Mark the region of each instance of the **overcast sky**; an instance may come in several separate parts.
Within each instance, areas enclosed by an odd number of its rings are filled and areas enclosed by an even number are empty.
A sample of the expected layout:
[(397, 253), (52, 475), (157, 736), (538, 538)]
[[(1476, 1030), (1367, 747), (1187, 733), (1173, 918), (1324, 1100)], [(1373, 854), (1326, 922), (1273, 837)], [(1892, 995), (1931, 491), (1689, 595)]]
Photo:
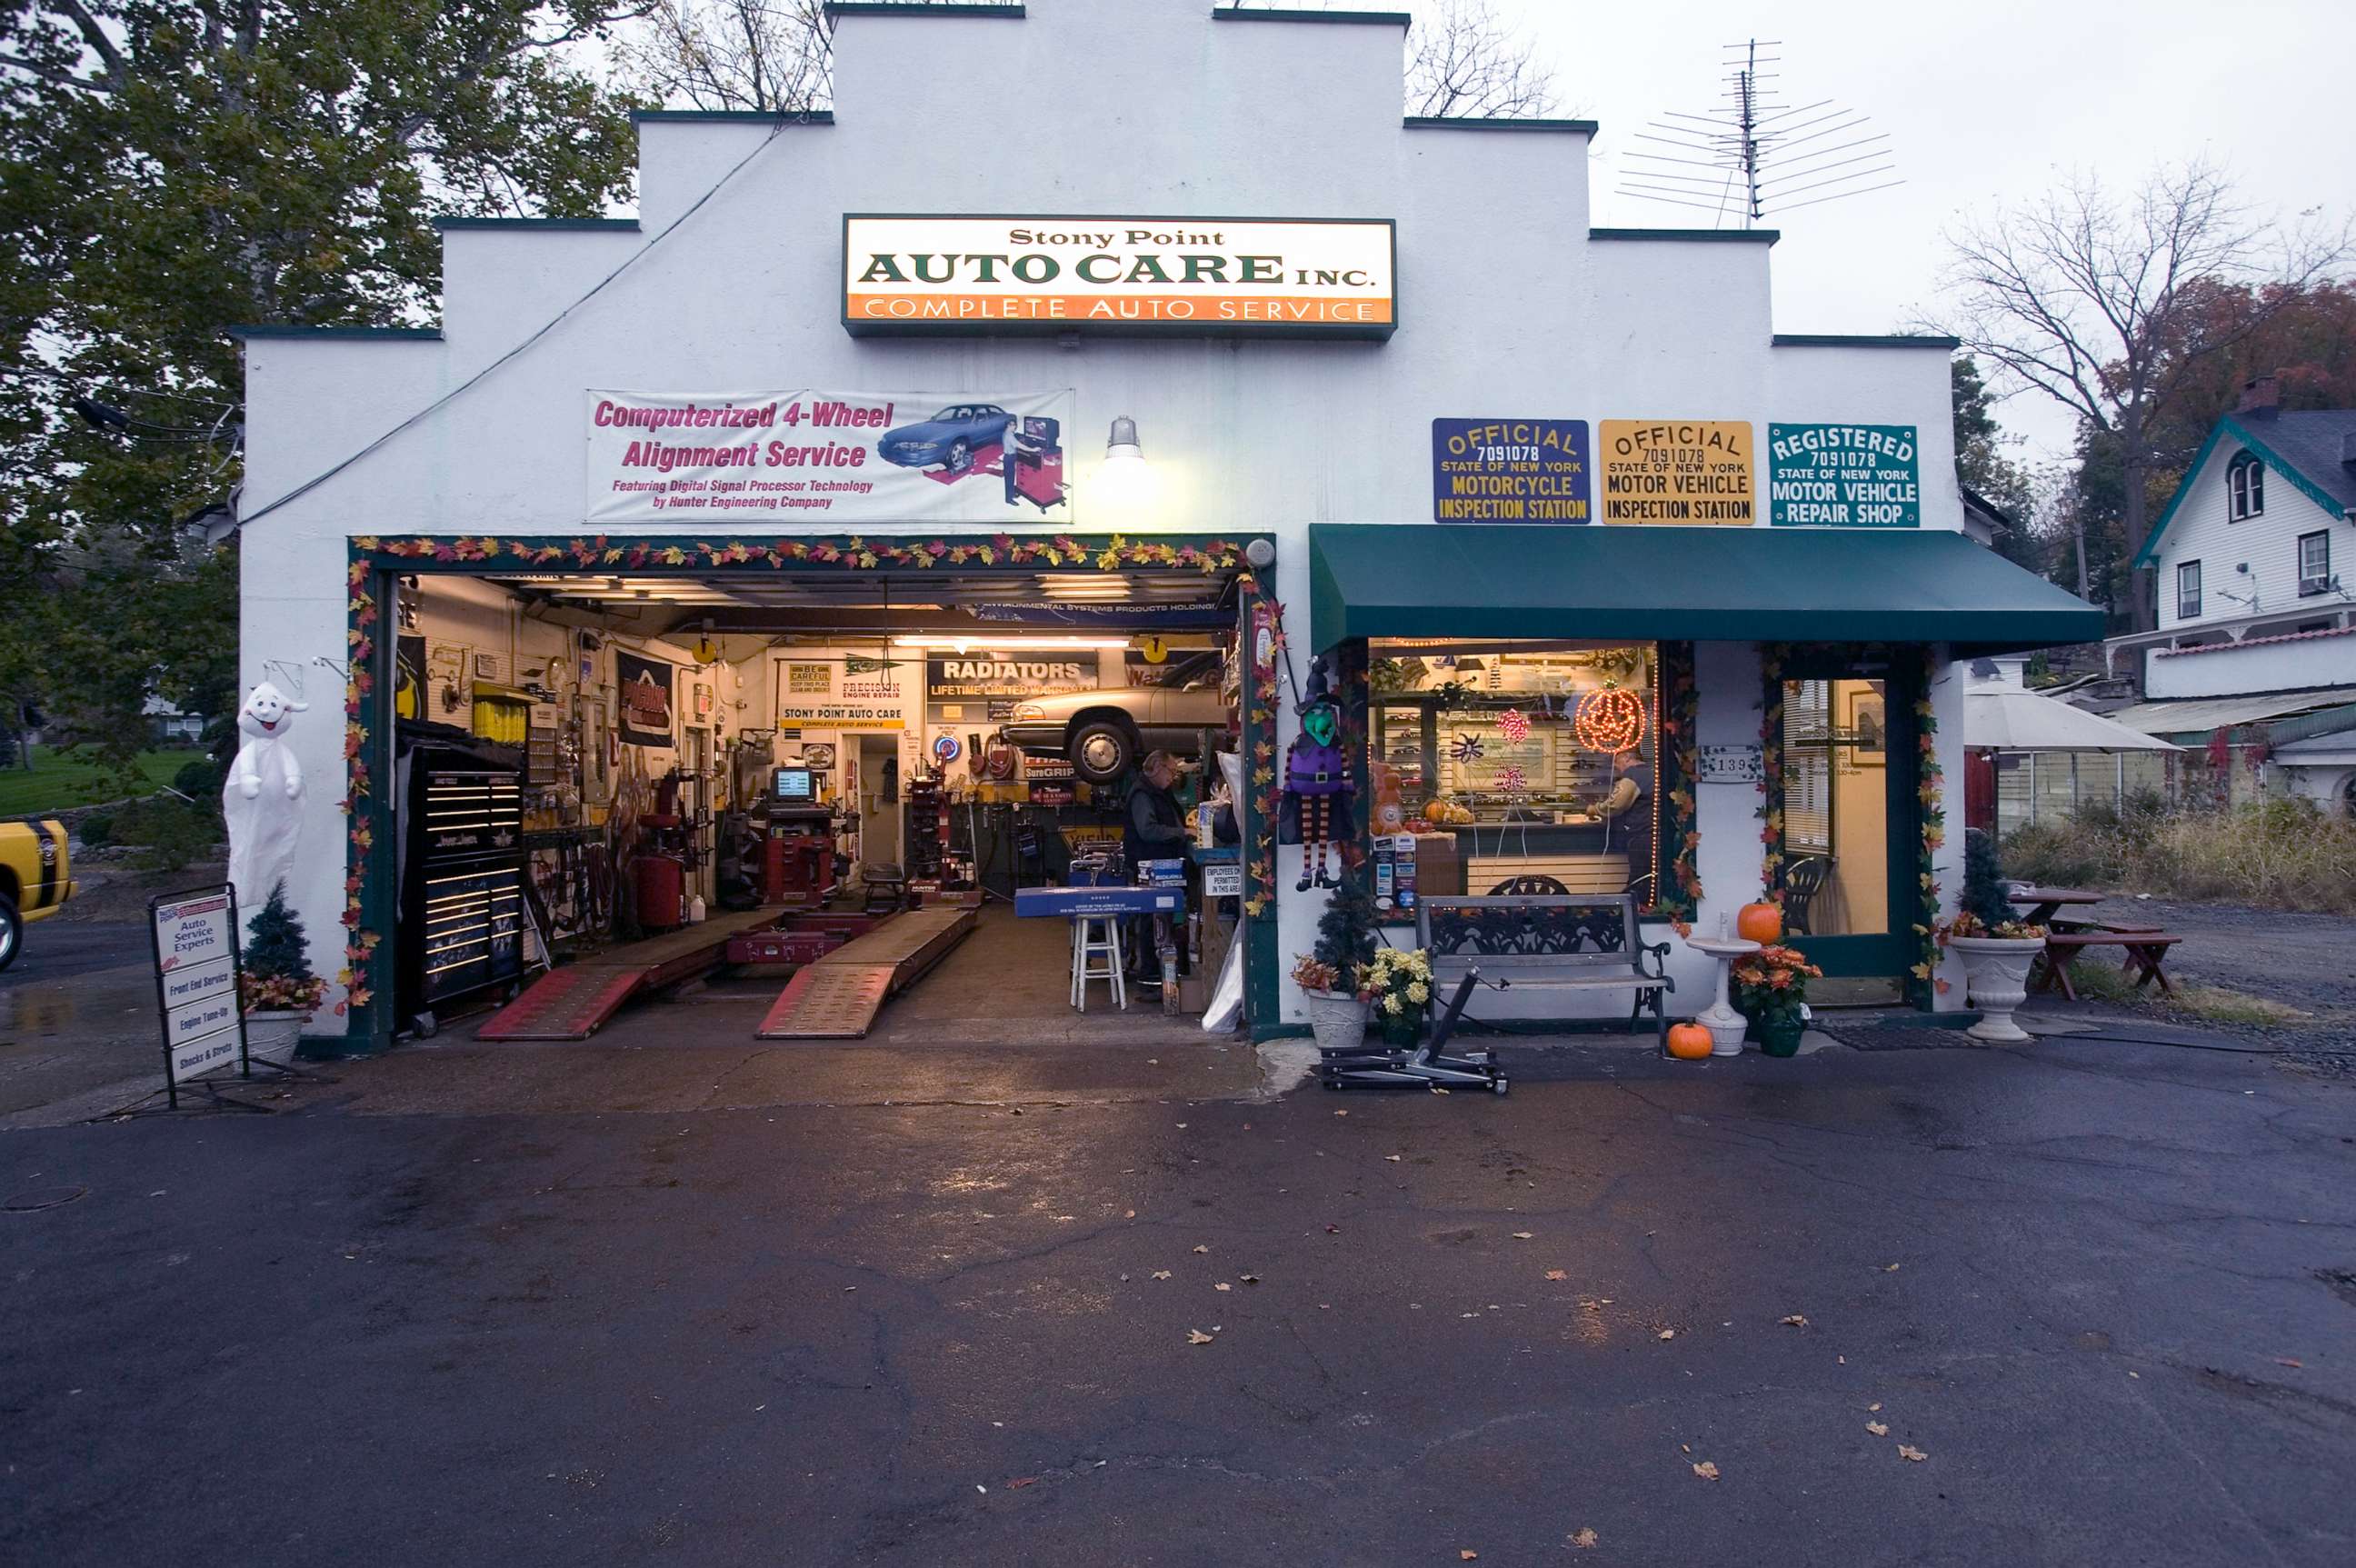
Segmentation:
[[(1902, 186), (1766, 220), (1783, 233), (1772, 256), (1778, 330), (1882, 333), (1936, 308), (1941, 230), (1956, 212), (2043, 189), (2073, 166), (2127, 186), (2153, 164), (2205, 151), (2227, 164), (2253, 205), (2287, 216), (2317, 205), (2336, 215), (2356, 209), (2356, 131), (2343, 79), (2353, 10), (2346, 0), (2250, 0), (2233, 7), (2171, 0), (2126, 5), (2092, 0), (1984, 0), (1976, 5), (1906, 6), (1851, 0), (1787, 0), (1773, 5), (1688, 0), (1672, 8), (1535, 0), (1494, 0), (1500, 11), (1520, 16), (1553, 59), (1567, 112), (1598, 119), (1593, 220), (1600, 226), (1709, 225), (1711, 214), (1614, 195), (1633, 134), (1667, 110), (1707, 111), (1722, 87), (1720, 45), (1754, 36), (1782, 39), (1781, 97), (1794, 105), (1827, 97), (1872, 117), (1872, 129), (1890, 132)], [(2002, 409), (2008, 426), (2029, 436), (2034, 455), (2058, 455), (2070, 442), (2072, 422), (2037, 393), (2020, 393)]]

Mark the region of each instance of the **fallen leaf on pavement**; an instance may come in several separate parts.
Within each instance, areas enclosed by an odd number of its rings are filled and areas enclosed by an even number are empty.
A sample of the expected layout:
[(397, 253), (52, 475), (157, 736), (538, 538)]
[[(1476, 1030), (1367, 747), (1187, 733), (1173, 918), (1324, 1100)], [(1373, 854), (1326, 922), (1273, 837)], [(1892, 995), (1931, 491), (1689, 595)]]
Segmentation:
[(1567, 1279), (1567, 1271), (1562, 1269), (1551, 1269), (1546, 1271), (1543, 1277), (1549, 1281), (1563, 1281)]
[(1869, 1405), (1869, 1411), (1878, 1412), (1883, 1408), (1881, 1402), (1876, 1402)]
[(1338, 1109), (1333, 1112), (1333, 1115), (1337, 1117), (1347, 1117), (1348, 1112), (1344, 1109)]
[(1206, 1244), (1195, 1246), (1192, 1251), (1196, 1254), (1205, 1254), (1209, 1252), (1210, 1249)]
[(1248, 1284), (1255, 1284), (1260, 1283), (1260, 1276), (1251, 1273), (1246, 1273), (1238, 1276), (1240, 1283)]
[(1526, 1240), (1533, 1239), (1535, 1233), (1528, 1231), (1517, 1231), (1511, 1233), (1514, 1239)]
[(1171, 1271), (1165, 1270), (1152, 1272), (1151, 1278), (1155, 1280), (1167, 1280), (1173, 1277)]
[(1658, 1334), (1658, 1338), (1664, 1341), (1672, 1340), (1675, 1337), (1676, 1331), (1672, 1328), (1665, 1328)]
[(1779, 1320), (1782, 1325), (1798, 1327), (1804, 1327), (1809, 1326), (1809, 1321), (1804, 1316), (1796, 1314), (1784, 1316)]
[(1927, 1455), (1924, 1451), (1904, 1444), (1900, 1444), (1897, 1451), (1901, 1457), (1911, 1462), (1922, 1462), (1927, 1459)]
[(1871, 1434), (1878, 1437), (1888, 1435), (1889, 1429), (1886, 1424), (1879, 1422), (1872, 1422), (1866, 1424), (1866, 1430)]
[(1600, 1539), (1596, 1531), (1591, 1528), (1582, 1528), (1568, 1536), (1569, 1544), (1577, 1549), (1591, 1549), (1597, 1546)]
[(1884, 1272), (1897, 1272), (1901, 1269), (1901, 1264), (1897, 1262), (1893, 1262), (1885, 1266)]
[(1704, 1461), (1696, 1463), (1692, 1466), (1693, 1473), (1699, 1478), (1709, 1481), (1715, 1481), (1720, 1477), (1719, 1468), (1713, 1462)]
[(2297, 1369), (2303, 1369), (2303, 1362), (2297, 1359), (2286, 1358), (2275, 1358), (2276, 1363), (2287, 1368)]
[(1329, 1224), (1324, 1228), (1327, 1234), (1341, 1234), (1341, 1228), (1336, 1224)]
[(1215, 1291), (1224, 1293), (1231, 1291), (1232, 1287), (1227, 1282), (1219, 1282), (1215, 1283), (1214, 1287)]
[(1399, 1163), (1402, 1159), (1401, 1155), (1394, 1154), (1385, 1156), (1386, 1161), (1391, 1163)]
[(1134, 1219), (1136, 1217), (1136, 1212), (1133, 1208), (1125, 1211), (1124, 1218), (1130, 1219)]
[(1214, 1336), (1191, 1327), (1188, 1332), (1188, 1344), (1199, 1346), (1212, 1343)]
[(1469, 1549), (1462, 1549), (1459, 1553), (1460, 1561), (1472, 1561), (1477, 1559), (1479, 1555), (1478, 1552)]
[(1040, 1477), (1024, 1477), (1009, 1480), (1006, 1484), (1010, 1489), (1026, 1487), (1036, 1484)]

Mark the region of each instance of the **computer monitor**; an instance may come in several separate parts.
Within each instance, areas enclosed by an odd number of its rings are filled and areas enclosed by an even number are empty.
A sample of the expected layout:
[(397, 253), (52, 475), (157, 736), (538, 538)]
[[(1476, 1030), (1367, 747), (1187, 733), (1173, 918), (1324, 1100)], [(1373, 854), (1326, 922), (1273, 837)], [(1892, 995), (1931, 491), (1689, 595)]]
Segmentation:
[(772, 794), (774, 799), (782, 803), (810, 803), (816, 800), (815, 771), (808, 767), (786, 766), (776, 768), (774, 775)]

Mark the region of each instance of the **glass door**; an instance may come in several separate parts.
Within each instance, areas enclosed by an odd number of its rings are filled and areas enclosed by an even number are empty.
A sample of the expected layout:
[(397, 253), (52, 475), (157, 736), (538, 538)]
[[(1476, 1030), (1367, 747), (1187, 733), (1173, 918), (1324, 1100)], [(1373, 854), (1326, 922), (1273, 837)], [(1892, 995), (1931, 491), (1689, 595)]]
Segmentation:
[(1787, 664), (1782, 686), (1781, 783), (1784, 843), (1780, 876), (1787, 939), (1831, 975), (1902, 977), (1912, 961), (1918, 800), (1912, 692), (1885, 662), (1833, 663), (1795, 659)]

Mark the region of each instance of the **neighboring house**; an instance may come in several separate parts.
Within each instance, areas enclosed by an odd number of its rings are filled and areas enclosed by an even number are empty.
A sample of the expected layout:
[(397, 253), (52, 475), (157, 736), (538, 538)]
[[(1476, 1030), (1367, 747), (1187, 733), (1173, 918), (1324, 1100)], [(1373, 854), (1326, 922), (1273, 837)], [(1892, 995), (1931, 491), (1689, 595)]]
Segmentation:
[[(2145, 700), (2111, 715), (2146, 733), (2179, 740), (2222, 737), (2240, 766), (2230, 794), (2286, 791), (2337, 801), (2337, 771), (2272, 752), (2279, 722), (2356, 703), (2356, 596), (2342, 583), (2356, 580), (2356, 409), (2282, 412), (2275, 377), (2249, 381), (2234, 412), (2219, 419), (2136, 557), (2136, 565), (2154, 567), (2158, 584), (2158, 630), (2111, 639), (2104, 644), (2107, 668), (2136, 678)], [(2267, 784), (2267, 768), (2279, 775), (2279, 789)]]
[(206, 721), (202, 716), (183, 712), (160, 697), (150, 695), (144, 703), (143, 714), (149, 725), (154, 743), (160, 747), (186, 746), (202, 743)]
[(1960, 480), (1958, 484), (1963, 501), (1964, 531), (1974, 542), (1985, 547), (1994, 548), (1997, 539), (2012, 532), (2015, 520)]

